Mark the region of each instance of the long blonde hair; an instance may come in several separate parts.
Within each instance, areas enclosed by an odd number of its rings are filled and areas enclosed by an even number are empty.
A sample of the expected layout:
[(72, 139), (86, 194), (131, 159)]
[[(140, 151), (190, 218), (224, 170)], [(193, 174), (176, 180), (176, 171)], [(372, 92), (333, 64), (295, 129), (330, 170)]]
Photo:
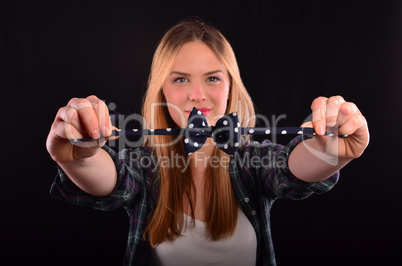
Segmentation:
[[(183, 44), (193, 41), (199, 41), (205, 43), (215, 53), (218, 58), (226, 67), (231, 81), (229, 99), (226, 113), (237, 112), (242, 127), (254, 127), (254, 120), (248, 119), (255, 115), (252, 101), (241, 79), (235, 55), (228, 41), (219, 31), (206, 23), (196, 20), (182, 22), (174, 26), (164, 35), (155, 52), (152, 63), (148, 84), (148, 88), (144, 99), (142, 113), (145, 121), (150, 124), (143, 125), (148, 128), (172, 128), (177, 127), (169, 114), (165, 99), (162, 92), (162, 86), (171, 69), (172, 65), (179, 50)], [(194, 216), (194, 207), (195, 191), (191, 175), (191, 167), (183, 170), (183, 166), (170, 164), (165, 165), (159, 164), (160, 180), (160, 194), (156, 208), (147, 226), (144, 235), (148, 234), (151, 245), (155, 246), (167, 240), (171, 241), (179, 237), (185, 226), (183, 211), (183, 204), (186, 196)], [(222, 167), (207, 167), (206, 187), (207, 201), (205, 205), (206, 223), (207, 232), (211, 238), (215, 240), (233, 235), (237, 222), (237, 202), (231, 185), (228, 166)], [(171, 158), (172, 154), (182, 156), (186, 158), (181, 140), (175, 136), (159, 136), (150, 136), (146, 140), (145, 145), (151, 147), (158, 158)], [(213, 155), (223, 159), (229, 160), (228, 155), (215, 146)]]

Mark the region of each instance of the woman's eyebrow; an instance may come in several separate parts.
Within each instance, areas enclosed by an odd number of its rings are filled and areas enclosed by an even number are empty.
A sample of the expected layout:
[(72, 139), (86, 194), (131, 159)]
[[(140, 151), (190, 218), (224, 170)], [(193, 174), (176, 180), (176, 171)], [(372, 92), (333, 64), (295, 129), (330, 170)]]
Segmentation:
[[(173, 71), (169, 74), (171, 75), (176, 74), (176, 75), (185, 76), (190, 76), (190, 74), (188, 73), (177, 71)], [(214, 71), (210, 71), (204, 74), (205, 76), (214, 74), (219, 73), (223, 73), (223, 71), (221, 70), (212, 70)]]
[(223, 71), (221, 70), (213, 70), (215, 71), (211, 71), (204, 74), (204, 75), (208, 76), (206, 75), (210, 75), (215, 74), (221, 72), (219, 73), (223, 73)]
[(190, 76), (190, 74), (182, 72), (177, 71), (173, 71), (169, 74), (171, 75), (176, 74), (176, 75), (185, 76)]

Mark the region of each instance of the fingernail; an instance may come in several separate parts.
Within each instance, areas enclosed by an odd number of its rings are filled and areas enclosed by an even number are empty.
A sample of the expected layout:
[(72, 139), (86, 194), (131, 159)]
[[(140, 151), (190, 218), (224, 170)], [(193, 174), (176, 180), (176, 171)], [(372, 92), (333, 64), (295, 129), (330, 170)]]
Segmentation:
[(95, 131), (92, 131), (91, 135), (92, 139), (99, 139), (100, 137), (100, 132), (97, 130), (93, 130)]

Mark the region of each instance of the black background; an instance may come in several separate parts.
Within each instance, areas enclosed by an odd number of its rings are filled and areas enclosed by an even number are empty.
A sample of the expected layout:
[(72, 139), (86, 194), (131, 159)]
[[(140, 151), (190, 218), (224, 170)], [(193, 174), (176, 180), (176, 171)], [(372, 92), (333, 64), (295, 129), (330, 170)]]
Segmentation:
[(117, 112), (128, 115), (139, 112), (154, 49), (165, 31), (180, 20), (195, 15), (216, 25), (228, 39), (235, 50), (243, 80), (257, 107), (257, 113), (268, 116), (286, 114), (287, 118), (281, 121), (281, 126), (298, 126), (306, 116), (312, 101), (317, 96), (342, 95), (345, 99), (356, 103), (368, 120), (371, 132), (371, 143), (363, 156), (344, 168), (339, 184), (329, 193), (302, 201), (278, 200), (272, 209), (272, 229), (278, 265), (399, 265), (402, 234), (402, 185), (399, 159), (401, 123), (401, 109), (402, 1), (375, 1), (159, 1), (100, 1), (2, 0), (0, 6), (0, 23), (1, 153), (0, 197), (1, 201), (0, 235), (2, 244), (0, 258), (2, 265), (121, 265), (127, 237), (128, 219), (123, 209), (108, 213), (69, 205), (52, 198), (48, 192), (56, 172), (56, 166), (45, 150), (45, 140), (56, 112), (72, 97), (84, 97), (94, 94), (108, 103), (115, 103)]

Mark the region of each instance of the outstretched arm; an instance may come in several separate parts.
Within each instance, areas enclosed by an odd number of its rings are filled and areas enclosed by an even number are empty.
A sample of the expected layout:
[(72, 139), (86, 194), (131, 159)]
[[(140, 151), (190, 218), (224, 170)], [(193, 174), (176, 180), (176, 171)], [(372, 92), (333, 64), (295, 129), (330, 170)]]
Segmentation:
[[(290, 171), (297, 177), (302, 180), (308, 182), (317, 182), (326, 178), (339, 170), (352, 160), (361, 156), (369, 142), (369, 133), (366, 119), (354, 103), (347, 102), (340, 96), (336, 96), (329, 98), (323, 97), (319, 97), (314, 100), (311, 106), (313, 114), (312, 122), (308, 122), (302, 125), (305, 127), (313, 127), (317, 135), (310, 139), (304, 141), (300, 144), (291, 152), (288, 163)], [(349, 136), (347, 138), (343, 138), (324, 136), (326, 130), (328, 131)]]
[[(90, 96), (84, 99), (72, 98), (65, 107), (60, 108), (53, 123), (47, 139), (46, 146), (49, 153), (53, 160), (56, 161), (74, 183), (84, 191), (94, 196), (104, 196), (110, 193), (113, 189), (117, 181), (117, 172), (113, 160), (101, 147), (105, 144), (105, 140), (99, 140), (101, 134), (106, 137), (111, 135), (112, 126), (110, 122), (108, 110), (104, 102), (100, 100), (95, 96)], [(69, 140), (74, 139), (87, 138), (89, 137), (97, 140), (96, 141), (74, 144)]]

